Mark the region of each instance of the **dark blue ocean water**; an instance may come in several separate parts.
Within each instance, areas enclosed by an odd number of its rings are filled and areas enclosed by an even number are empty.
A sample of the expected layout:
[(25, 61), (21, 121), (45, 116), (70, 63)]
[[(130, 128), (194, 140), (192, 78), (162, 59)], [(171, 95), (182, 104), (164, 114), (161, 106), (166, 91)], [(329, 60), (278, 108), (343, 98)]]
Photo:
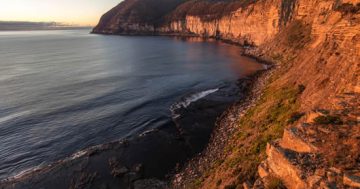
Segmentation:
[(91, 35), (88, 30), (69, 30), (67, 31), (36, 31), (0, 32), (0, 179), (15, 175), (22, 171), (61, 159), (87, 147), (131, 136), (159, 126), (171, 120), (170, 106), (184, 96), (205, 91), (210, 92), (227, 82), (228, 83), (263, 67), (248, 58), (240, 57), (240, 48), (218, 42), (205, 42), (196, 38), (184, 40), (178, 38), (162, 37), (134, 37)]

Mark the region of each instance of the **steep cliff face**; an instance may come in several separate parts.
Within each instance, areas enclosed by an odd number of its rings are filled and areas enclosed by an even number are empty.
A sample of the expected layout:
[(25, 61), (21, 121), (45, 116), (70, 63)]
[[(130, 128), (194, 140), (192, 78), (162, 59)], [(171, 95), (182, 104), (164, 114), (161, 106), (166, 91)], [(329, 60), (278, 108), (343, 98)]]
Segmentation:
[(284, 27), (291, 18), (291, 9), (293, 9), (294, 1), (268, 0), (270, 1), (262, 1), (247, 3), (237, 7), (239, 8), (231, 10), (227, 13), (223, 13), (218, 18), (210, 16), (211, 19), (207, 19), (208, 15), (196, 15), (190, 14), (186, 16), (184, 20), (180, 21), (175, 21), (164, 27), (159, 29), (160, 32), (165, 32), (194, 33), (201, 36), (210, 37), (214, 37), (222, 39), (229, 40), (242, 44), (246, 44), (259, 45), (264, 43), (273, 39), (276, 34)]
[[(187, 167), (174, 178), (175, 187), (192, 188), (234, 188), (242, 186), (246, 188), (271, 188), (283, 186), (289, 188), (335, 188), (360, 187), (360, 124), (359, 119), (360, 79), (360, 0), (269, 0), (247, 1), (219, 1), (201, 0), (199, 1), (188, 1), (179, 5), (171, 11), (164, 13), (160, 22), (156, 23), (134, 21), (131, 30), (139, 31), (143, 33), (181, 35), (192, 35), (217, 38), (256, 47), (246, 50), (249, 54), (274, 63), (276, 68), (265, 78), (261, 94), (254, 104), (247, 109), (233, 110), (221, 121), (222, 129), (230, 128), (234, 130), (220, 153), (213, 155), (211, 149), (214, 144), (210, 144), (208, 152)], [(110, 24), (109, 29), (94, 30), (102, 33), (124, 33), (119, 31), (130, 31), (122, 24)], [(97, 28), (102, 28), (103, 22)], [(146, 27), (141, 27), (145, 23)]]
[[(187, 34), (205, 37), (212, 37), (224, 39), (244, 44), (249, 44), (258, 45), (272, 39), (282, 26), (285, 26), (291, 16), (290, 12), (294, 4), (293, 1), (272, 0), (255, 2), (256, 1), (244, 0), (235, 1), (229, 0), (205, 0), (197, 1), (193, 0), (182, 3), (184, 1), (176, 0), (166, 1), (166, 3), (155, 0), (127, 0), (105, 14), (93, 31), (94, 33), (115, 34), (158, 34), (187, 35)], [(154, 10), (155, 5), (163, 5), (162, 11)], [(267, 31), (265, 32), (257, 32), (259, 31)]]

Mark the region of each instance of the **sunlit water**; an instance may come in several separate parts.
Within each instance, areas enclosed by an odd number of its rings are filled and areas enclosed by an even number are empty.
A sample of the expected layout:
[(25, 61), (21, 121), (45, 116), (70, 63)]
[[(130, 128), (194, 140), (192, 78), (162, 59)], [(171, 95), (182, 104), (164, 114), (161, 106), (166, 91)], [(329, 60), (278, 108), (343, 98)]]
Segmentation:
[(231, 82), (258, 69), (262, 66), (240, 55), (240, 48), (216, 42), (203, 42), (197, 39), (188, 40), (166, 37), (134, 37), (91, 35), (88, 30), (73, 30), (71, 31), (37, 31), (15, 32), (0, 32), (0, 179), (15, 175), (21, 171), (61, 159), (87, 147), (119, 139), (143, 132), (150, 129), (158, 127), (171, 120), (170, 106), (183, 96), (215, 88), (227, 82)]

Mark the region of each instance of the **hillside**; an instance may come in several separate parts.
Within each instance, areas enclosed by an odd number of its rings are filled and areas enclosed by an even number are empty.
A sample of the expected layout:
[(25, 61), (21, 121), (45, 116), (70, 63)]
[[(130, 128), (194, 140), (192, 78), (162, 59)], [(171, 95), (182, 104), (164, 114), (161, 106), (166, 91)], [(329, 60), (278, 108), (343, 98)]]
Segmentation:
[[(94, 30), (95, 33), (127, 34), (192, 35), (203, 37), (211, 37), (254, 47), (247, 50), (247, 54), (273, 63), (275, 68), (263, 76), (258, 87), (261, 91), (252, 105), (246, 108), (242, 106), (234, 107), (220, 122), (221, 127), (202, 156), (192, 161), (173, 180), (174, 186), (185, 188), (268, 188), (284, 187), (289, 188), (339, 188), (360, 187), (360, 127), (359, 123), (360, 91), (359, 75), (360, 61), (360, 0), (283, 0), (231, 1), (189, 0), (156, 16), (160, 22), (147, 21), (143, 16), (137, 21), (119, 12), (111, 19), (126, 20), (126, 24), (107, 23), (104, 18)], [(223, 137), (224, 130), (231, 130), (231, 136), (219, 143), (219, 137)], [(118, 6), (127, 4), (133, 10), (138, 8), (130, 5), (131, 0), (128, 0)], [(224, 147), (219, 149), (216, 145)], [(152, 8), (148, 7), (146, 12)]]
[(168, 13), (174, 9), (180, 4), (184, 2), (184, 0), (125, 0), (112, 9), (102, 16), (98, 25), (94, 28), (93, 32), (98, 33), (104, 33), (108, 34), (121, 33), (133, 34), (146, 32), (147, 33), (152, 33), (157, 25), (163, 21), (163, 16)]

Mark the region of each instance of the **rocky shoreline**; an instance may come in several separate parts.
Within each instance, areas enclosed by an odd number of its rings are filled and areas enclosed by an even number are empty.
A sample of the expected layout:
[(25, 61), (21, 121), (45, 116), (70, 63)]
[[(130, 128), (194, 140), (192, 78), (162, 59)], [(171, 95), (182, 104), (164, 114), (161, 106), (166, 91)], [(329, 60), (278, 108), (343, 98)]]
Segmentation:
[[(184, 188), (190, 185), (192, 185), (195, 180), (200, 178), (206, 170), (208, 170), (215, 165), (219, 161), (228, 155), (224, 151), (234, 133), (237, 129), (239, 125), (237, 124), (241, 118), (250, 108), (254, 106), (261, 96), (264, 88), (268, 80), (276, 69), (274, 65), (270, 62), (257, 57), (256, 58), (257, 61), (269, 66), (267, 70), (260, 71), (251, 76), (253, 82), (251, 84), (248, 91), (248, 96), (230, 107), (217, 119), (214, 130), (212, 134), (209, 142), (205, 150), (200, 153), (189, 161), (182, 169), (171, 178), (171, 188)], [(252, 58), (256, 57), (250, 54), (243, 54), (244, 56), (248, 56)]]

